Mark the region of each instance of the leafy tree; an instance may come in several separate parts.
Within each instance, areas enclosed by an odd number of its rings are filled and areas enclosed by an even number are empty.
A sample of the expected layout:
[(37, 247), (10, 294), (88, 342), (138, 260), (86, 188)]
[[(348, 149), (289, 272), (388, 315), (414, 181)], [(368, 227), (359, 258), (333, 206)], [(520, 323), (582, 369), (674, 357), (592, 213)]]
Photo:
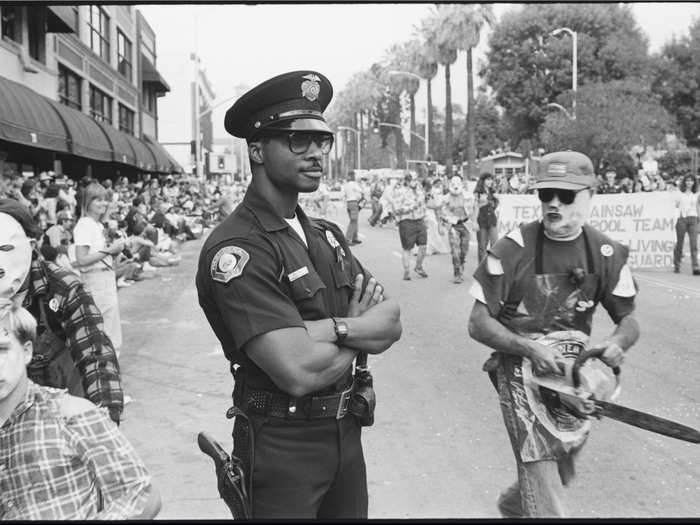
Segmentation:
[(683, 136), (689, 144), (698, 145), (700, 132), (700, 96), (698, 92), (700, 85), (700, 18), (691, 25), (688, 36), (677, 39), (673, 39), (663, 47), (659, 57), (655, 59), (652, 89), (661, 96), (661, 102), (678, 120)]
[(560, 112), (549, 114), (541, 130), (541, 140), (547, 150), (551, 151), (572, 149), (587, 154), (599, 168), (609, 164), (620, 172), (632, 169), (627, 163), (627, 158), (632, 159), (629, 152), (635, 144), (653, 144), (663, 141), (666, 134), (674, 131), (677, 127), (675, 120), (663, 107), (647, 86), (639, 79), (626, 81), (618, 81), (606, 83), (590, 83), (579, 89), (576, 120), (570, 120)]
[[(491, 151), (503, 147), (507, 135), (504, 121), (500, 115), (499, 111), (495, 102), (492, 98), (481, 92), (477, 97), (474, 104), (474, 113), (475, 127), (474, 131), (475, 145), (475, 155), (478, 157), (489, 155)], [(468, 117), (469, 113), (467, 113), (467, 120), (461, 128), (456, 141), (458, 145), (457, 151), (461, 150), (468, 151), (469, 144), (468, 121)]]
[(505, 13), (491, 33), (487, 55), (487, 64), (481, 72), (487, 83), (494, 91), (498, 104), (505, 109), (507, 117), (512, 124), (511, 141), (515, 147), (524, 138), (536, 139), (539, 128), (549, 112), (546, 106), (562, 94), (570, 92), (572, 80), (572, 40), (567, 34), (554, 37), (550, 33), (556, 28), (567, 27), (577, 32), (578, 42), (578, 84), (580, 88), (589, 83), (605, 82), (633, 77), (643, 77), (649, 69), (648, 44), (647, 39), (638, 26), (630, 7), (623, 4), (601, 4), (549, 3), (545, 4), (528, 4), (518, 10)]

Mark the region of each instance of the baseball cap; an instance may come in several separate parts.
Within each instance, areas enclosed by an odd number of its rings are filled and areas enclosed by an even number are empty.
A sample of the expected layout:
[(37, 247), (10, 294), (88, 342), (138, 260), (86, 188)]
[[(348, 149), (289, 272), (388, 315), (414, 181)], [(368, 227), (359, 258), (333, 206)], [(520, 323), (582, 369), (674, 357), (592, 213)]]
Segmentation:
[(534, 185), (534, 189), (553, 188), (575, 190), (596, 187), (597, 181), (594, 170), (593, 164), (589, 157), (579, 152), (569, 151), (561, 151), (547, 154), (541, 158)]

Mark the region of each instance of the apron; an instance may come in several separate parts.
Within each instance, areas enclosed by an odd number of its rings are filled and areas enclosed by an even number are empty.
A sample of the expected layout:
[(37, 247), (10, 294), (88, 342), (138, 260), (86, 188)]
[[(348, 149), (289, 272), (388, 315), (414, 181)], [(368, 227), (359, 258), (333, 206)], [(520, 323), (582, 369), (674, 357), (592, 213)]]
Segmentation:
[[(599, 281), (598, 275), (594, 273), (593, 252), (584, 229), (583, 235), (586, 252), (587, 270), (575, 269), (568, 273), (546, 274), (542, 271), (543, 227), (541, 224), (537, 236), (535, 258), (535, 272), (521, 290), (523, 294), (514, 316), (508, 322), (509, 328), (519, 334), (556, 349), (564, 360), (573, 360), (587, 347)], [(513, 448), (523, 462), (564, 458), (584, 443), (590, 429), (590, 422), (586, 419), (580, 419), (532, 386), (528, 380), (532, 375), (530, 360), (518, 356), (500, 353), (498, 361), (497, 372), (497, 387), (502, 410)]]

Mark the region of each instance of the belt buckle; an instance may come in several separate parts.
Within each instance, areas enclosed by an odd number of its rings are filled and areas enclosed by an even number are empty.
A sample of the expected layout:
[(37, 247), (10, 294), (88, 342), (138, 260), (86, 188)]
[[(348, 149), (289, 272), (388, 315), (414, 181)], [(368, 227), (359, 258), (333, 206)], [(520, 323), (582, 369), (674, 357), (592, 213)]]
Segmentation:
[(336, 415), (336, 419), (341, 419), (347, 414), (348, 408), (352, 393), (353, 385), (352, 383), (348, 388), (341, 393), (341, 397), (339, 402), (337, 411)]

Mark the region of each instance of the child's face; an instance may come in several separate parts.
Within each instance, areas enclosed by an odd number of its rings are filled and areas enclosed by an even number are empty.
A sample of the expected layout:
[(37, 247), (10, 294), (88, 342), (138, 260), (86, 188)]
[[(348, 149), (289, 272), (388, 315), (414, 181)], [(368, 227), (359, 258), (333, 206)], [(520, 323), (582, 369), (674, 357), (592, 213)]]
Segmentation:
[(9, 331), (7, 319), (0, 322), (0, 402), (7, 398), (26, 378), (26, 367), (31, 359), (32, 353), (32, 345), (30, 341), (22, 345), (14, 334)]

